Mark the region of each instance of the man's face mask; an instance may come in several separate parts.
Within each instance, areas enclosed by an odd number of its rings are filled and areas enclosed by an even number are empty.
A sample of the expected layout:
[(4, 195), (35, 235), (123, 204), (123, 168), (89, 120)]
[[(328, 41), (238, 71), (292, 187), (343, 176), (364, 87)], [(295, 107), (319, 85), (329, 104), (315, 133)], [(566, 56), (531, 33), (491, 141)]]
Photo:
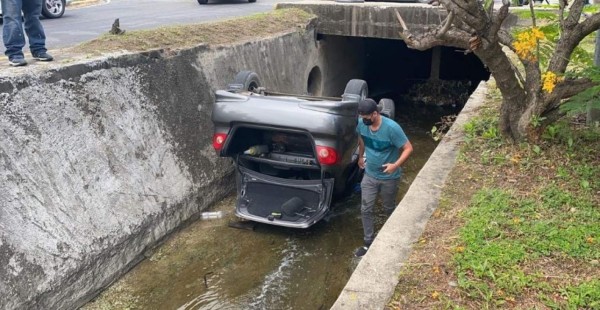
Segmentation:
[(373, 123), (373, 121), (374, 113), (373, 113), (369, 115), (369, 118), (363, 117), (362, 118), (363, 123), (368, 126), (372, 125)]

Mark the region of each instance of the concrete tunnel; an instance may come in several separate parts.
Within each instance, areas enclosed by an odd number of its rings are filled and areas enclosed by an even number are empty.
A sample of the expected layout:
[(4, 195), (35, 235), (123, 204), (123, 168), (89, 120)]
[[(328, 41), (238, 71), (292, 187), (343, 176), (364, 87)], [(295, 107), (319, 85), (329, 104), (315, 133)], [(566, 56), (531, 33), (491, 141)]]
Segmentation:
[(440, 81), (466, 81), (465, 95), (455, 102), (459, 108), (481, 80), (487, 80), (490, 75), (474, 55), (446, 47), (422, 52), (408, 49), (401, 40), (316, 34), (315, 29), (308, 27), (307, 32), (293, 31), (272, 38), (217, 47), (200, 46), (176, 52), (153, 51), (130, 55), (120, 55), (99, 60), (84, 60), (42, 70), (28, 70), (0, 78), (0, 192), (2, 196), (0, 214), (0, 289), (5, 293), (0, 303), (2, 309), (33, 308), (74, 308), (84, 303), (142, 259), (144, 252), (182, 225), (197, 218), (198, 214), (232, 190), (232, 169), (229, 161), (215, 157), (211, 144), (210, 108), (214, 99), (214, 90), (224, 88), (238, 71), (246, 69), (256, 71), (269, 89), (291, 93), (336, 96), (341, 95), (348, 80), (354, 78), (365, 79), (369, 84), (371, 97), (391, 97), (401, 114), (410, 103), (405, 96), (413, 86)]
[[(424, 108), (422, 117), (427, 117), (427, 105), (432, 112), (441, 112), (435, 107), (445, 107), (445, 113), (457, 113), (468, 97), (476, 88), (480, 81), (489, 79), (490, 73), (475, 55), (452, 47), (438, 47), (424, 51), (409, 49), (403, 41), (392, 39), (369, 38), (327, 35), (317, 35), (316, 39), (322, 50), (323, 64), (312, 68), (306, 82), (306, 92), (313, 95), (340, 96), (343, 92), (345, 84), (349, 79), (358, 78), (366, 80), (369, 86), (369, 95), (375, 99), (390, 98), (394, 100), (397, 111), (412, 109)], [(409, 94), (422, 88), (428, 90), (428, 94), (419, 98), (410, 98)]]

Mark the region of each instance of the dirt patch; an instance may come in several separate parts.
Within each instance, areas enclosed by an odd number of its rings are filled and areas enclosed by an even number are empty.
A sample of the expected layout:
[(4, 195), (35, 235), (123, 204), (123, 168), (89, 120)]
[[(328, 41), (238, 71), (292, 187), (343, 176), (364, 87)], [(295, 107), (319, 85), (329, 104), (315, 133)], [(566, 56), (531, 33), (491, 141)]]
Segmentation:
[(150, 30), (130, 31), (126, 29), (124, 34), (120, 35), (105, 34), (98, 38), (66, 50), (67, 53), (80, 54), (85, 54), (93, 56), (98, 56), (106, 53), (143, 51), (159, 49), (182, 49), (205, 44), (213, 45), (226, 44), (274, 36), (286, 32), (297, 30), (303, 32), (315, 16), (298, 9), (285, 9), (233, 19), (215, 22), (167, 27), (162, 27)]
[(446, 296), (453, 296), (460, 299), (457, 281), (452, 268), (449, 263), (456, 249), (454, 244), (457, 237), (458, 228), (462, 226), (463, 222), (458, 216), (468, 205), (471, 197), (479, 186), (480, 178), (465, 165), (458, 163), (449, 175), (447, 184), (438, 208), (432, 215), (418, 243), (414, 247), (410, 257), (406, 262), (405, 268), (401, 275), (394, 296), (387, 309), (431, 309), (440, 303), (438, 299), (442, 293)]

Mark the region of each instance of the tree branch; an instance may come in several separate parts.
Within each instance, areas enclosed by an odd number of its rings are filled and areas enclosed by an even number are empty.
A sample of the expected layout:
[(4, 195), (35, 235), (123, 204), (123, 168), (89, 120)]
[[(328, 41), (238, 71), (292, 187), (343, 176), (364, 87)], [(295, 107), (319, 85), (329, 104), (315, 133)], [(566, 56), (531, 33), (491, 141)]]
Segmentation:
[[(509, 49), (516, 54), (516, 50), (513, 46), (512, 44), (513, 42), (513, 38), (509, 32), (503, 29), (499, 30), (497, 35), (498, 37), (499, 43), (503, 45), (507, 48)], [(515, 65), (513, 62), (509, 60), (510, 65), (518, 79), (521, 85), (525, 85), (525, 80), (520, 71)]]
[(577, 79), (571, 79), (562, 81), (557, 84), (554, 90), (550, 95), (549, 98), (555, 98), (559, 100), (566, 99), (571, 97), (591, 87), (598, 85), (598, 83), (595, 83), (591, 80), (587, 78), (579, 78)]
[(446, 18), (445, 23), (444, 25), (436, 35), (436, 38), (442, 38), (449, 29), (454, 19), (455, 14), (451, 11), (447, 17)]
[(545, 101), (547, 104), (546, 108), (540, 114), (540, 116), (544, 116), (551, 122), (555, 121), (563, 115), (558, 108), (561, 104), (563, 99), (567, 99), (589, 88), (598, 84), (586, 78), (578, 78), (580, 79), (566, 80), (557, 84), (553, 92), (545, 97)]
[(564, 15), (565, 5), (564, 1), (560, 0), (559, 1), (559, 10), (558, 14), (559, 24), (559, 31), (560, 33), (564, 33), (565, 29), (564, 28)]
[(587, 18), (576, 26), (573, 32), (577, 33), (577, 32), (581, 33), (577, 41), (579, 42), (580, 41), (588, 35), (597, 30), (600, 28), (600, 13), (596, 13)]
[(545, 119), (542, 122), (542, 126), (546, 126), (555, 122), (565, 115), (565, 113), (561, 112), (557, 105), (556, 107), (551, 108), (546, 110), (539, 115)]
[(449, 18), (455, 14), (450, 13), (445, 25), (440, 29), (439, 27), (429, 31), (415, 36), (409, 30), (400, 13), (396, 9), (395, 13), (403, 31), (399, 33), (400, 36), (410, 48), (423, 51), (433, 47), (443, 45), (465, 49), (469, 48), (468, 40), (470, 35), (466, 32), (457, 29), (453, 29), (449, 26), (454, 18)]
[(497, 36), (498, 36), (498, 40), (499, 42), (507, 47), (512, 51), (516, 53), (516, 49), (514, 48), (512, 44), (513, 42), (514, 41), (512, 36), (508, 31), (501, 29), (500, 31), (499, 29)]
[(403, 40), (408, 46), (412, 46), (413, 44), (413, 37), (411, 33), (403, 19), (397, 9), (395, 11), (396, 17), (399, 22), (402, 29), (402, 31), (398, 33)]
[(457, 0), (440, 0), (440, 3), (450, 12), (454, 12), (455, 15), (460, 17), (460, 19), (471, 27), (479, 33), (482, 33), (485, 29), (486, 24), (489, 20), (478, 1), (469, 1), (469, 2)]
[(578, 44), (588, 35), (597, 30), (600, 26), (600, 13), (596, 13), (575, 26), (574, 28), (566, 29), (562, 33), (555, 49), (556, 53), (552, 56), (548, 67), (551, 72), (564, 73), (566, 69), (573, 51)]
[(492, 25), (489, 32), (489, 38), (491, 41), (495, 41), (498, 36), (498, 32), (500, 31), (502, 24), (508, 15), (509, 9), (509, 3), (507, 3), (502, 5), (497, 14), (493, 17), (492, 21)]
[(577, 25), (581, 17), (582, 9), (583, 11), (584, 1), (582, 0), (572, 0), (573, 2), (570, 8), (569, 7), (569, 12), (567, 17), (565, 21), (564, 21), (567, 32), (570, 28), (571, 29)]

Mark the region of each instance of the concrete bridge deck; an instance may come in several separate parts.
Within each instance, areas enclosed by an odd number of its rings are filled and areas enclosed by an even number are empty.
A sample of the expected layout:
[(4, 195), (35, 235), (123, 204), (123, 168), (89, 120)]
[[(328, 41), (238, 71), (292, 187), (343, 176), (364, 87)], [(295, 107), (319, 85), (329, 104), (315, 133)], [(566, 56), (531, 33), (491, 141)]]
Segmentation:
[(397, 20), (395, 13), (397, 9), (413, 34), (425, 30), (432, 26), (441, 24), (448, 12), (442, 7), (432, 6), (427, 4), (413, 3), (375, 2), (353, 3), (345, 3), (330, 1), (314, 1), (290, 2), (277, 3), (276, 9), (291, 8), (298, 8), (317, 15), (319, 19), (317, 30), (319, 34), (390, 39), (401, 39), (399, 35), (401, 28)]

